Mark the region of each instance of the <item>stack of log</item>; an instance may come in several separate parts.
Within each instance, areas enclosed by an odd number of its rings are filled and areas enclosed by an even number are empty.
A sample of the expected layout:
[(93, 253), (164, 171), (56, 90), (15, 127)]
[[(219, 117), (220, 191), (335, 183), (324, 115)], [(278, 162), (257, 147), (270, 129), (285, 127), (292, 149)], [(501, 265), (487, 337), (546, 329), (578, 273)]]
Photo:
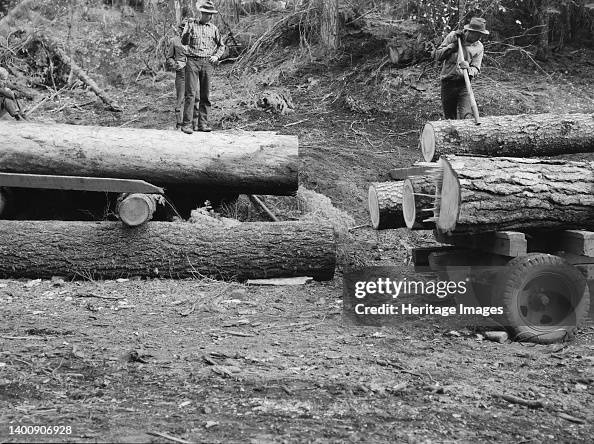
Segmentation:
[[(49, 277), (56, 275), (68, 277), (111, 278), (127, 276), (168, 277), (209, 277), (240, 280), (262, 278), (309, 276), (319, 279), (332, 279), (336, 258), (335, 234), (331, 224), (304, 222), (244, 223), (234, 227), (216, 227), (201, 223), (145, 222), (155, 210), (157, 195), (177, 186), (203, 195), (205, 191), (250, 194), (294, 195), (298, 187), (298, 141), (296, 137), (279, 135), (269, 132), (230, 132), (196, 133), (190, 136), (172, 131), (14, 122), (0, 122), (0, 186), (33, 187), (48, 188), (112, 192), (126, 187), (132, 192), (119, 197), (117, 210), (124, 223), (41, 220), (0, 220), (0, 277)], [(14, 195), (0, 190), (0, 210), (5, 205), (4, 197)]]
[(414, 230), (436, 229), (439, 233), (466, 233), (509, 230), (524, 231), (535, 229), (594, 229), (594, 162), (589, 160), (540, 159), (530, 156), (551, 156), (573, 153), (594, 152), (594, 114), (538, 114), (528, 115), (484, 117), (479, 126), (472, 120), (448, 120), (426, 123), (420, 138), (420, 145), (425, 162), (419, 162), (413, 167), (393, 172), (393, 182), (371, 184), (369, 192), (369, 210), (373, 227), (378, 229), (407, 227)]

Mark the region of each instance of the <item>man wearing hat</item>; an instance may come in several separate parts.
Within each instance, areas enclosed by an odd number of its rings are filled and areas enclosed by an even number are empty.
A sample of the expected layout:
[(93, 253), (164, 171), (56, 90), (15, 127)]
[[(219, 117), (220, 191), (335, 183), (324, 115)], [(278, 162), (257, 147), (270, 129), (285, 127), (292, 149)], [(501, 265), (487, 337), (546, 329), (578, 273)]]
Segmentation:
[[(225, 47), (217, 27), (211, 23), (212, 15), (218, 13), (211, 0), (209, 0), (201, 4), (196, 4), (198, 10), (201, 14), (200, 20), (189, 22), (181, 37), (182, 44), (187, 46), (187, 62), (185, 68), (185, 88), (184, 111), (182, 131), (190, 135), (195, 130), (208, 132), (212, 130), (208, 124), (208, 114), (211, 104), (209, 98), (211, 79), (215, 65), (224, 52)], [(195, 97), (199, 89), (199, 103), (197, 116), (194, 111)]]
[[(486, 29), (486, 22), (483, 18), (473, 17), (464, 29), (450, 32), (436, 51), (435, 56), (436, 60), (443, 61), (440, 77), (441, 81), (441, 94), (443, 110), (446, 119), (463, 119), (472, 117), (472, 113), (469, 96), (464, 80), (463, 69), (466, 69), (471, 80), (479, 74), (484, 53), (484, 49), (480, 39), (489, 33)], [(464, 60), (458, 63), (458, 41), (460, 37), (464, 54)]]

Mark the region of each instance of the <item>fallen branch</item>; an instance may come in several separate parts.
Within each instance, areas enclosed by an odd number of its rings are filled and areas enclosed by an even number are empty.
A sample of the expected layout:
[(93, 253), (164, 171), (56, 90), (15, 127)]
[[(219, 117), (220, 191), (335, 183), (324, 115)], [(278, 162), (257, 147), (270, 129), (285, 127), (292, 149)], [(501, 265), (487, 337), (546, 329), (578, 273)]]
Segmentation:
[(111, 300), (121, 300), (125, 298), (123, 297), (116, 297), (108, 296), (98, 295), (94, 293), (83, 293), (74, 295), (75, 297), (88, 298), (97, 298)]
[(59, 42), (53, 38), (41, 32), (36, 32), (34, 38), (43, 44), (48, 50), (61, 59), (63, 63), (69, 67), (74, 75), (75, 75), (95, 93), (108, 107), (109, 111), (121, 112), (122, 110), (111, 97), (96, 84), (94, 80), (89, 77), (87, 73), (74, 62), (71, 57), (66, 54), (59, 46)]
[(279, 220), (268, 208), (257, 196), (253, 195), (249, 195), (249, 199), (254, 205), (260, 209), (269, 217), (271, 221), (275, 222), (279, 222)]
[(499, 395), (494, 395), (510, 403), (515, 404), (522, 405), (531, 408), (544, 408), (544, 403), (540, 400), (530, 400), (524, 399), (513, 395), (501, 394)]

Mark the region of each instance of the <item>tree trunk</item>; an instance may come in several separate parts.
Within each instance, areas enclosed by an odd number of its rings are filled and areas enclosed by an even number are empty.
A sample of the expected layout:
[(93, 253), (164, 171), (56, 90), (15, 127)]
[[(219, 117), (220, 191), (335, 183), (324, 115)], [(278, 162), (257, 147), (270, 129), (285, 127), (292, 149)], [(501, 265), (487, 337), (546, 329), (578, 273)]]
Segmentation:
[(594, 229), (594, 161), (573, 161), (512, 158), (486, 158), (446, 156), (440, 159), (440, 165), (443, 169), (441, 195), (435, 213), (437, 228), (442, 232), (468, 232), (541, 229)]
[(429, 175), (410, 177), (404, 181), (402, 191), (402, 207), (403, 217), (408, 228), (415, 230), (427, 230), (435, 228), (435, 223), (426, 220), (432, 218), (436, 197), (436, 182), (434, 176)]
[(549, 10), (548, 12), (550, 0), (538, 0), (536, 3), (536, 15), (539, 35), (538, 40), (537, 57), (543, 60), (547, 60), (549, 53), (549, 25), (550, 21)]
[(322, 43), (330, 50), (336, 50), (339, 45), (339, 14), (338, 0), (318, 0), (321, 9), (320, 18), (320, 34)]
[(420, 140), (423, 156), (426, 161), (433, 161), (445, 154), (459, 154), (518, 157), (543, 156), (583, 152), (594, 152), (594, 114), (579, 114), (533, 114), (483, 117), (479, 126), (472, 120), (445, 120), (430, 122), (425, 125)]
[(168, 0), (169, 6), (169, 8), (174, 18), (176, 28), (181, 22), (181, 0)]
[(130, 276), (140, 276), (169, 278), (208, 277), (236, 280), (279, 277), (310, 276), (320, 280), (333, 278), (335, 264), (335, 236), (331, 226), (304, 222), (246, 223), (229, 229), (185, 223), (151, 222), (136, 228), (127, 228), (118, 222), (0, 221), (0, 278), (48, 278), (56, 275), (72, 278), (114, 278)]
[(402, 211), (402, 191), (403, 181), (394, 181), (390, 182), (378, 182), (370, 184), (368, 195), (368, 205), (372, 226), (375, 229), (401, 228), (406, 226)]
[(160, 186), (182, 185), (191, 191), (190, 187), (196, 187), (199, 192), (205, 189), (230, 193), (292, 195), (298, 188), (298, 137), (275, 135), (269, 132), (222, 132), (186, 134), (179, 132), (149, 129), (102, 127), (0, 121), (0, 170), (6, 172), (85, 176), (130, 179), (141, 179)]

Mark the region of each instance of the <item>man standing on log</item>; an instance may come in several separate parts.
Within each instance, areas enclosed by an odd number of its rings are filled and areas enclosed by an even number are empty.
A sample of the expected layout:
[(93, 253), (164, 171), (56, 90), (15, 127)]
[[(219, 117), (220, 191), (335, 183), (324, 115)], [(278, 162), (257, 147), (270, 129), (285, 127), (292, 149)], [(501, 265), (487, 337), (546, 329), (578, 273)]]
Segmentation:
[[(490, 34), (486, 29), (486, 22), (483, 18), (473, 17), (464, 29), (450, 32), (436, 51), (435, 56), (436, 60), (443, 61), (441, 73), (441, 95), (443, 108), (446, 119), (459, 119), (472, 118), (472, 112), (469, 94), (465, 85), (464, 75), (462, 70), (466, 69), (471, 80), (479, 74), (481, 67), (484, 49), (480, 40), (483, 35)], [(464, 55), (464, 60), (458, 63), (458, 38), (461, 39)]]
[(14, 92), (9, 89), (6, 85), (8, 80), (9, 75), (8, 71), (4, 68), (0, 66), (0, 117), (8, 111), (9, 115), (17, 120), (21, 120), (23, 117), (21, 113), (20, 107), (18, 105), (16, 96)]
[[(182, 44), (187, 46), (187, 62), (185, 70), (185, 101), (182, 131), (191, 135), (194, 130), (209, 132), (213, 130), (208, 125), (208, 114), (211, 104), (209, 98), (211, 78), (213, 74), (214, 66), (223, 54), (225, 47), (217, 27), (211, 23), (212, 15), (218, 13), (212, 2), (208, 0), (199, 7), (197, 3), (198, 10), (201, 14), (199, 22), (191, 22), (183, 34), (181, 40)], [(198, 115), (194, 115), (195, 96), (199, 88), (199, 99)]]
[[(187, 47), (181, 44), (181, 37), (184, 33), (192, 20), (193, 22), (192, 12), (189, 6), (185, 5), (182, 9), (182, 20), (179, 26), (179, 33), (174, 37), (171, 40), (166, 60), (168, 66), (174, 69), (176, 73), (175, 81), (176, 99), (175, 111), (176, 117), (176, 130), (181, 128), (183, 123), (183, 112), (185, 93), (185, 69), (187, 62), (187, 57), (186, 55)], [(197, 116), (198, 110), (199, 98), (195, 98), (194, 112)]]

